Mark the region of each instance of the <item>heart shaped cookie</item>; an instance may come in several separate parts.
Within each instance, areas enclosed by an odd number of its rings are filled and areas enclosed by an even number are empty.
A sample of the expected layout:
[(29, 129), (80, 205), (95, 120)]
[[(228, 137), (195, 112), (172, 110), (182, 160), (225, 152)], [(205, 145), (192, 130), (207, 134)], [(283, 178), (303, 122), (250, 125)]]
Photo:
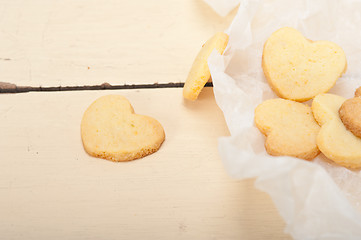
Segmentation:
[(316, 143), (316, 137), (320, 128), (316, 121), (313, 119), (311, 108), (307, 105), (289, 100), (281, 99), (270, 99), (257, 106), (254, 119), (256, 127), (266, 136), (266, 140), (265, 144), (266, 150), (270, 155), (280, 156), (285, 155), (310, 160), (316, 157), (319, 153)]
[(165, 138), (165, 134), (163, 128), (159, 122), (151, 117), (135, 114), (131, 105), (125, 97), (117, 95), (107, 95), (100, 98), (93, 102), (84, 113), (81, 123), (81, 135), (84, 147), (87, 153), (93, 156), (115, 161), (128, 161), (140, 158), (155, 152), (159, 149)]
[(280, 97), (301, 102), (311, 99), (321, 93), (325, 93), (333, 87), (336, 81), (346, 70), (347, 65), (344, 51), (335, 43), (327, 41), (311, 41), (305, 38), (301, 33), (294, 29), (289, 27), (285, 27), (278, 30), (270, 36), (264, 45), (262, 61), (262, 65), (265, 76), (274, 92)]
[(187, 78), (183, 90), (183, 98), (190, 100), (196, 100), (204, 86), (210, 78), (211, 74), (208, 65), (208, 59), (213, 50), (216, 49), (219, 54), (223, 54), (224, 51), (228, 43), (228, 39), (229, 39), (228, 35), (222, 32), (217, 33), (204, 44), (201, 49), (194, 61)]
[(317, 144), (320, 150), (326, 157), (343, 166), (350, 168), (361, 168), (361, 138), (356, 137), (355, 135), (346, 129), (339, 116), (338, 112), (341, 106), (345, 102), (346, 98), (331, 94), (320, 94), (314, 98), (312, 105), (312, 110), (315, 118), (321, 126), (321, 129), (317, 137)]
[(352, 132), (355, 136), (361, 138), (361, 96), (360, 98), (361, 91), (361, 87), (357, 89), (355, 93), (355, 97), (347, 100), (342, 104), (339, 110), (339, 115), (341, 120), (347, 129)]

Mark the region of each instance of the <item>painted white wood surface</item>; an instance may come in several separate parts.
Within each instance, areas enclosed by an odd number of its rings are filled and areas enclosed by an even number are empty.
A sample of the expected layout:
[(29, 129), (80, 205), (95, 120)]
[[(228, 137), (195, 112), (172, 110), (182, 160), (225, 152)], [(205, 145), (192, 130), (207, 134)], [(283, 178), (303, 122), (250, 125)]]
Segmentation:
[(157, 0), (153, 1), (143, 0), (34, 0), (30, 1), (16, 0), (0, 0), (0, 82), (8, 82), (16, 84), (35, 87), (96, 85), (106, 82), (117, 85), (140, 83), (153, 83), (184, 82), (186, 78), (190, 67), (196, 55), (205, 41), (217, 31), (224, 31), (229, 25), (237, 10), (223, 18), (219, 16), (205, 3), (201, 0)]
[[(181, 95), (182, 89), (171, 89), (62, 92), (53, 92), (14, 94), (0, 94), (0, 233), (1, 239), (162, 239), (290, 239), (283, 233), (284, 223), (267, 194), (254, 189), (252, 180), (238, 181), (230, 178), (225, 171), (217, 152), (217, 137), (229, 135), (222, 114), (215, 102), (212, 88), (205, 88), (198, 101), (192, 103), (183, 101)], [(123, 163), (116, 163), (88, 156), (83, 149), (80, 136), (80, 123), (83, 112), (96, 98), (106, 94), (121, 94), (129, 99), (137, 113), (152, 116), (163, 124), (166, 134), (166, 140), (158, 152), (139, 160)]]

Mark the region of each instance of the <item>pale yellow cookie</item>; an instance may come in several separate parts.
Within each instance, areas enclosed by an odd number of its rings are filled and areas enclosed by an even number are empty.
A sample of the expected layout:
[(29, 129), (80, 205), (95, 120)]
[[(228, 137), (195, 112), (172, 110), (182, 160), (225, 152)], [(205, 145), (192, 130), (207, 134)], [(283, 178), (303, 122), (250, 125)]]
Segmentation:
[(163, 128), (159, 122), (151, 117), (135, 114), (131, 105), (125, 97), (117, 95), (107, 95), (100, 98), (93, 102), (84, 113), (81, 123), (81, 135), (84, 147), (87, 153), (93, 156), (115, 161), (128, 161), (140, 158), (155, 152), (159, 149), (165, 138), (165, 134)]
[(265, 147), (267, 152), (271, 155), (280, 156), (285, 155), (310, 160), (316, 157), (319, 153), (316, 143), (316, 138), (320, 128), (314, 118), (313, 119), (311, 108), (307, 105), (290, 100), (280, 99), (271, 99), (262, 103), (256, 108), (254, 120), (257, 127), (266, 137)]
[(183, 91), (183, 95), (185, 99), (192, 100), (196, 100), (204, 86), (210, 78), (210, 71), (208, 65), (208, 59), (213, 50), (216, 49), (222, 55), (228, 43), (228, 39), (229, 39), (228, 35), (220, 31), (207, 41), (202, 47), (200, 51), (195, 59), (184, 85)]
[(285, 27), (278, 30), (270, 36), (264, 45), (262, 61), (262, 65), (265, 76), (271, 87), (278, 96), (283, 98), (302, 102), (311, 99), (318, 94), (327, 92), (333, 87), (336, 81), (346, 70), (347, 66), (345, 54), (341, 47), (332, 42), (326, 41), (311, 41), (305, 38), (301, 33), (294, 29), (289, 27)]
[(321, 126), (321, 129), (317, 137), (317, 144), (321, 152), (328, 158), (340, 165), (351, 168), (361, 168), (361, 139), (352, 134), (351, 132), (346, 129), (341, 120), (338, 113), (339, 109), (346, 99), (337, 95), (329, 94), (320, 94), (314, 98), (312, 105), (312, 110), (315, 118)]

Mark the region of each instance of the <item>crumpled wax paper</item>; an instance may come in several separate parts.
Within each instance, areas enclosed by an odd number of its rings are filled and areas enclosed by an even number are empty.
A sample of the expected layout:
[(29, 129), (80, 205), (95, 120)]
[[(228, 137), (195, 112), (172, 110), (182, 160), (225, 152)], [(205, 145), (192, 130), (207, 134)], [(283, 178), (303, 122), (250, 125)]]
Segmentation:
[[(361, 0), (256, 0), (250, 1), (242, 0), (237, 13), (227, 32), (230, 37), (226, 52), (221, 56), (214, 51), (208, 60), (212, 77), (217, 104), (223, 111), (231, 136), (219, 138), (219, 151), (227, 171), (237, 179), (256, 178), (255, 184), (257, 188), (267, 192), (272, 198), (280, 214), (286, 222), (285, 232), (290, 234), (295, 239), (361, 239), (361, 171), (354, 171), (335, 165), (321, 154), (312, 162), (290, 157), (274, 157), (267, 154), (264, 147), (264, 137), (254, 125), (254, 108), (264, 100), (277, 97), (269, 87), (262, 71), (261, 62), (264, 41), (277, 29), (287, 26), (296, 28), (308, 39), (333, 41), (341, 46), (346, 54), (348, 65), (347, 71), (337, 82), (330, 92), (349, 98), (353, 97), (355, 89), (361, 85)], [(218, 0), (219, 5), (228, 3)]]
[(216, 13), (223, 17), (225, 16), (238, 5), (242, 1), (240, 0), (205, 0), (206, 3), (214, 9)]

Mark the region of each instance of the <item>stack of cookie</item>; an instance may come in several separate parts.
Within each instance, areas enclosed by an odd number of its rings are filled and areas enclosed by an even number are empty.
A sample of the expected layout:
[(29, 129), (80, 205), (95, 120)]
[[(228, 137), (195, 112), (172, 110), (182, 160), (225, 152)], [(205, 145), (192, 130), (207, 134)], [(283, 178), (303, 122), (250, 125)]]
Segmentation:
[[(327, 157), (340, 165), (351, 168), (361, 168), (361, 111), (357, 104), (361, 104), (358, 92), (354, 99), (347, 100), (339, 96), (327, 93), (346, 70), (347, 64), (344, 51), (335, 43), (327, 41), (312, 41), (307, 39), (299, 32), (293, 28), (285, 27), (273, 33), (266, 42), (263, 50), (262, 67), (267, 80), (271, 88), (280, 98), (267, 100), (259, 105), (255, 111), (255, 126), (266, 136), (265, 147), (269, 155), (282, 156), (291, 156), (308, 160), (312, 160), (321, 152)], [(312, 99), (312, 106), (302, 103)]]

